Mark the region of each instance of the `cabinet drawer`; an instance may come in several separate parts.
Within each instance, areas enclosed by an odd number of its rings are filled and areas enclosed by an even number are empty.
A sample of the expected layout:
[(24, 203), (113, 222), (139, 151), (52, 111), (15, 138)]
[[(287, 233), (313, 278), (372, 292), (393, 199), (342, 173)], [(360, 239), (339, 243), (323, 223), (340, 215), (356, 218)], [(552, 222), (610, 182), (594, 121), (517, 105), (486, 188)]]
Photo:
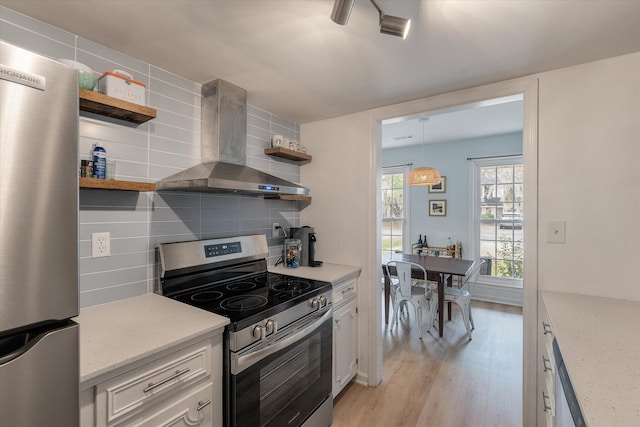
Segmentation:
[(334, 286), (332, 294), (334, 307), (338, 305), (342, 302), (347, 300), (352, 297), (357, 295), (357, 278), (354, 278), (341, 283)]
[(158, 400), (179, 392), (200, 380), (211, 377), (212, 364), (211, 347), (209, 341), (189, 347), (128, 372), (98, 385), (96, 391), (96, 426), (112, 426), (143, 410), (147, 406)]
[(201, 426), (213, 426), (213, 383), (209, 382), (190, 393), (172, 404), (168, 402), (168, 406), (162, 405), (162, 409), (136, 423), (130, 425), (137, 427), (158, 427)]

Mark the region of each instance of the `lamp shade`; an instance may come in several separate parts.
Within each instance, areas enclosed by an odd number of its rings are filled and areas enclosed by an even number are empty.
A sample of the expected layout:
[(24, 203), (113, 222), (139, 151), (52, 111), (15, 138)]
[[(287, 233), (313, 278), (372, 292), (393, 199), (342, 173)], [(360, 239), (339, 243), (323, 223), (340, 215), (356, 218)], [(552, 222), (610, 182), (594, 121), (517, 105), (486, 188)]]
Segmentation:
[(408, 176), (408, 183), (411, 185), (426, 186), (439, 184), (441, 180), (440, 172), (436, 169), (431, 167), (419, 167), (411, 170)]

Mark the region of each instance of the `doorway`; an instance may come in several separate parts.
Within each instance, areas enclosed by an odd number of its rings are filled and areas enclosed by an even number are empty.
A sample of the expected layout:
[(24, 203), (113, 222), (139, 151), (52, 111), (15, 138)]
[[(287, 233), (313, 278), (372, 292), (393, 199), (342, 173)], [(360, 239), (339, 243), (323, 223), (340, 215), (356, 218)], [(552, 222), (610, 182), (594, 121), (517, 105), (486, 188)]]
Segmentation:
[[(537, 78), (526, 78), (476, 88), (424, 99), (373, 112), (371, 117), (374, 127), (373, 135), (376, 141), (376, 161), (379, 178), (382, 165), (382, 126), (385, 121), (399, 118), (416, 118), (426, 113), (433, 112), (455, 111), (473, 106), (489, 105), (493, 100), (511, 96), (521, 96), (523, 104), (523, 130), (522, 134), (525, 189), (524, 265), (523, 278), (524, 285), (522, 293), (523, 309), (523, 349), (522, 353), (523, 389), (523, 422), (526, 426), (535, 424), (535, 411), (536, 367), (534, 357), (536, 349), (535, 327), (537, 306), (537, 133)], [(381, 291), (378, 287), (372, 291), (371, 300), (375, 307), (371, 315), (376, 317), (376, 321), (369, 324), (371, 340), (367, 349), (375, 356), (374, 362), (369, 365), (369, 385), (377, 385), (382, 379), (383, 366), (382, 343), (383, 320)], [(381, 249), (379, 240), (381, 217), (378, 210), (376, 229), (377, 238), (374, 265), (379, 266)], [(377, 273), (380, 280), (382, 275), (381, 270)], [(378, 177), (378, 193), (380, 189), (380, 181)]]

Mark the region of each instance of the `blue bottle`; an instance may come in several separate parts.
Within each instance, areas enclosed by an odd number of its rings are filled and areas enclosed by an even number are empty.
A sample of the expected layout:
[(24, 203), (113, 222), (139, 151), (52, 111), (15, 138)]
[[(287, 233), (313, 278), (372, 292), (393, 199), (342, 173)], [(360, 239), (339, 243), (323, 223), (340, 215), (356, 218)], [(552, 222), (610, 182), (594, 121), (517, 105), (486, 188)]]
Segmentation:
[(93, 172), (93, 178), (106, 179), (106, 150), (102, 147), (95, 145), (92, 151), (94, 165)]

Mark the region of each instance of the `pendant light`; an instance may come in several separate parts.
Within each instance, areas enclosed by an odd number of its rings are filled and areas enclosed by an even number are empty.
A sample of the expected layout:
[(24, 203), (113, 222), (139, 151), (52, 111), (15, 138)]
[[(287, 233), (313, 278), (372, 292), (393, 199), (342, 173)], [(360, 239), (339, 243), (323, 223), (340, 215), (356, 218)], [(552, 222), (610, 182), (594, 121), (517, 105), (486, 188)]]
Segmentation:
[[(418, 186), (426, 186), (440, 184), (441, 178), (439, 171), (435, 168), (431, 167), (418, 167), (411, 170), (408, 176), (408, 181), (409, 185)], [(418, 120), (422, 121), (422, 136), (423, 152), (424, 154), (425, 134), (425, 124), (428, 120), (428, 118), (422, 118)]]

